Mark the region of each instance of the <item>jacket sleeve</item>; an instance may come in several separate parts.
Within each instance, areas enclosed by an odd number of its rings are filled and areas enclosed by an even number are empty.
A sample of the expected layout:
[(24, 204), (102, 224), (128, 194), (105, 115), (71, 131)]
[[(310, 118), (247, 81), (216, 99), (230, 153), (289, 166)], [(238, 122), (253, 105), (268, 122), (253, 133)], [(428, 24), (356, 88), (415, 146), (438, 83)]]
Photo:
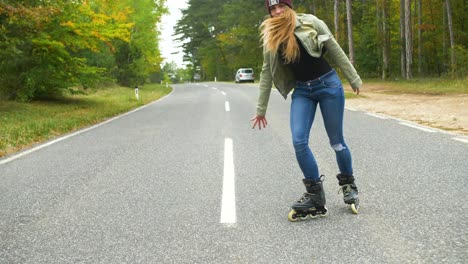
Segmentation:
[(272, 86), (272, 78), (271, 74), (269, 53), (264, 50), (263, 54), (264, 56), (262, 69), (260, 75), (259, 90), (259, 94), (257, 106), (257, 115), (260, 116), (265, 116), (266, 114), (268, 104), (271, 92)]
[(322, 20), (316, 19), (317, 26), (319, 37), (323, 37), (327, 36), (323, 42), (331, 58), (337, 65), (342, 71), (345, 77), (348, 81), (353, 89), (360, 89), (362, 85), (362, 81), (360, 77), (348, 58), (333, 36), (328, 27)]

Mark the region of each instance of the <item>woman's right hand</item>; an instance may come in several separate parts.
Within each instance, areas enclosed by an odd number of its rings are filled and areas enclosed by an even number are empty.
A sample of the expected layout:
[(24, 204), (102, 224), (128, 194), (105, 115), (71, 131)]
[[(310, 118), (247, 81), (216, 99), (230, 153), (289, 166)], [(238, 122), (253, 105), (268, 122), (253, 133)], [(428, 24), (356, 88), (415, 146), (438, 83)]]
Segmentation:
[(266, 119), (265, 116), (262, 116), (256, 115), (250, 120), (254, 122), (252, 129), (254, 129), (257, 125), (260, 131), (261, 130), (263, 125), (263, 128), (266, 128), (267, 123), (268, 124)]

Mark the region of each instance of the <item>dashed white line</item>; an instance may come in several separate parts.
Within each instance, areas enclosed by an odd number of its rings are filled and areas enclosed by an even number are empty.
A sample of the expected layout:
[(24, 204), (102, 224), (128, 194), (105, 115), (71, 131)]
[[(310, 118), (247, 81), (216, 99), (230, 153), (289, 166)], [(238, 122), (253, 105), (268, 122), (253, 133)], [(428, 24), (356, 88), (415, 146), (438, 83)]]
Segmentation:
[(236, 209), (235, 186), (235, 176), (233, 156), (233, 140), (229, 138), (225, 138), (224, 155), (224, 166), (223, 187), (222, 198), (220, 223), (225, 224), (235, 224), (237, 220), (236, 217)]
[(226, 112), (230, 112), (230, 105), (228, 101), (226, 101), (225, 104), (225, 110)]
[(404, 122), (400, 122), (401, 125), (403, 125), (413, 128), (421, 130), (427, 132), (431, 133), (435, 133), (436, 131), (432, 129), (427, 128)]
[(225, 96), (226, 96), (226, 93), (223, 91), (220, 92)]

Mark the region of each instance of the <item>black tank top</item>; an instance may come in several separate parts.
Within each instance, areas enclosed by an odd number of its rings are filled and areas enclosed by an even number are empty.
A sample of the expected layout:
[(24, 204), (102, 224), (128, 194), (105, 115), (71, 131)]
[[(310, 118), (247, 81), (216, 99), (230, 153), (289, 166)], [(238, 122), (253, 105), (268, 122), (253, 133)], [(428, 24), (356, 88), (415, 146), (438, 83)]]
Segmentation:
[(300, 56), (299, 60), (297, 60), (289, 64), (294, 74), (297, 81), (305, 82), (306, 81), (313, 80), (332, 70), (332, 68), (327, 61), (323, 58), (323, 54), (326, 50), (324, 47), (322, 54), (319, 58), (317, 58), (310, 56), (303, 46), (300, 40), (299, 41), (296, 36), (296, 40), (299, 45), (300, 49)]

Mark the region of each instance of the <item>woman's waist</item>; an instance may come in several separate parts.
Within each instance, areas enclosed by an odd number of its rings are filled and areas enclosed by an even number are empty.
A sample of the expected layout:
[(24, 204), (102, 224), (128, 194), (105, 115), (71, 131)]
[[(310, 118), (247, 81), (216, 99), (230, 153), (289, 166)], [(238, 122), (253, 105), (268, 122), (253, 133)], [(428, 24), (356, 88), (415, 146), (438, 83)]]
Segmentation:
[(336, 72), (333, 68), (332, 70), (324, 74), (317, 78), (311, 80), (305, 81), (296, 81), (296, 86), (299, 87), (307, 87), (314, 86), (320, 84), (327, 78), (336, 74)]

